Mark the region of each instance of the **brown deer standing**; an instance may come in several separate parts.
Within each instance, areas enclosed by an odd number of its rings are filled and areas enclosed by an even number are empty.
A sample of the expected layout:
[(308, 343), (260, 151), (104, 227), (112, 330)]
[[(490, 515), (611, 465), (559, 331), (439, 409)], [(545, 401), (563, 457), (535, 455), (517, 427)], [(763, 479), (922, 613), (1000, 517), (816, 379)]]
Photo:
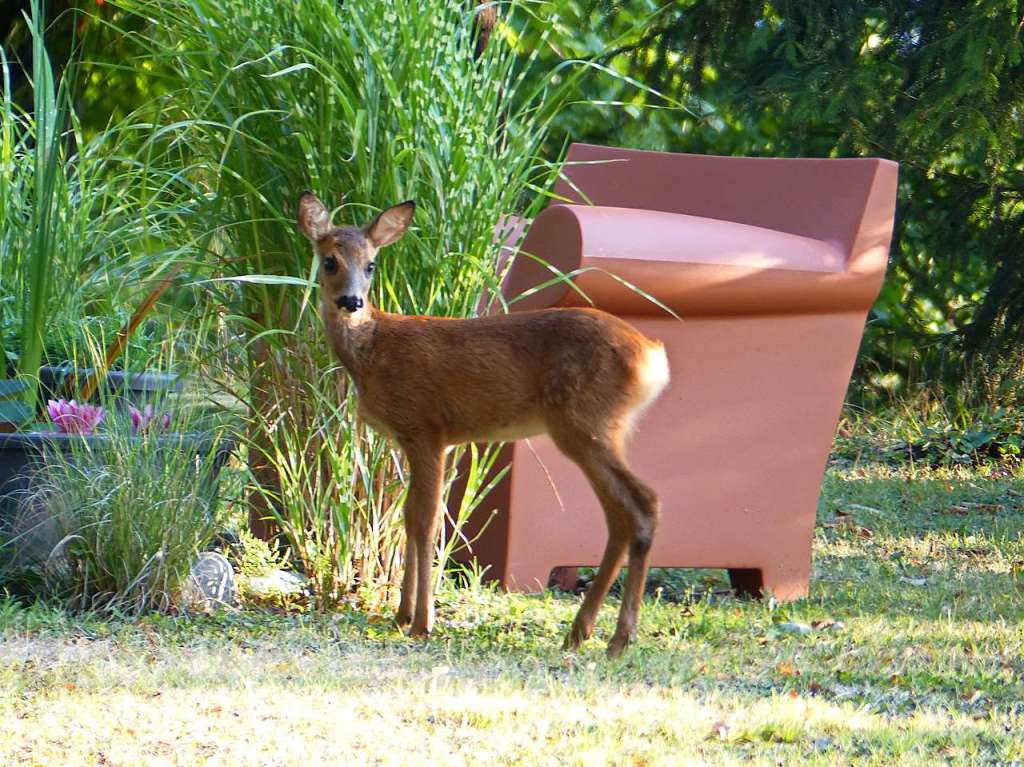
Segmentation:
[(547, 432), (561, 451), (583, 469), (604, 509), (609, 537), (601, 564), (564, 644), (573, 650), (591, 634), (597, 611), (628, 555), (628, 573), (616, 630), (608, 645), (609, 657), (618, 657), (634, 635), (659, 511), (657, 495), (633, 474), (625, 460), (625, 440), (638, 414), (656, 398), (669, 380), (665, 348), (614, 316), (591, 309), (552, 309), (467, 319), (412, 317), (385, 313), (370, 305), (368, 297), (377, 251), (401, 238), (411, 221), (416, 207), (410, 200), (385, 210), (363, 228), (332, 226), (328, 210), (315, 195), (306, 192), (299, 201), (298, 226), (313, 244), (318, 257), (321, 314), (330, 345), (356, 386), (359, 416), (399, 444), (409, 464), (411, 479), (404, 519), (407, 542), (398, 624), (415, 636), (429, 635), (433, 623), (432, 560), (441, 513), (444, 454), (446, 446), (473, 441), (509, 441)]

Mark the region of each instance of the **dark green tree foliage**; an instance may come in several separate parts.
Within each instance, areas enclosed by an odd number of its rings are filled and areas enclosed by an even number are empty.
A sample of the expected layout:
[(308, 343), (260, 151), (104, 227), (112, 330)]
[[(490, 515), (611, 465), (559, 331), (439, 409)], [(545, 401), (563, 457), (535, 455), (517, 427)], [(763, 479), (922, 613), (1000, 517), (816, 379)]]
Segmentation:
[[(683, 0), (661, 9), (644, 0), (616, 4), (584, 2), (563, 3), (557, 55), (594, 59), (662, 95), (597, 75), (589, 83), (597, 100), (628, 103), (578, 109), (565, 117), (561, 128), (573, 139), (678, 151), (781, 156), (882, 156), (901, 162), (900, 202), (890, 275), (867, 335), (862, 374), (897, 372), (903, 378), (962, 375), (963, 363), (1017, 360), (1024, 342), (1024, 137), (1024, 63), (1021, 56), (1024, 2), (1005, 0), (916, 0), (755, 2)], [(656, 108), (683, 103), (691, 110)]]
[[(60, 77), (74, 51), (76, 55), (74, 98), (84, 134), (93, 135), (147, 103), (157, 106), (156, 98), (166, 92), (165, 83), (168, 73), (165, 65), (145, 55), (139, 47), (141, 33), (146, 29), (147, 20), (144, 16), (130, 13), (104, 0), (49, 0), (44, 3), (49, 21), (45, 35), (48, 52)], [(29, 0), (11, 0), (0, 4), (0, 44), (6, 53), (12, 92), (23, 109), (31, 109), (30, 73), (32, 69), (31, 38), (25, 17), (29, 7)]]

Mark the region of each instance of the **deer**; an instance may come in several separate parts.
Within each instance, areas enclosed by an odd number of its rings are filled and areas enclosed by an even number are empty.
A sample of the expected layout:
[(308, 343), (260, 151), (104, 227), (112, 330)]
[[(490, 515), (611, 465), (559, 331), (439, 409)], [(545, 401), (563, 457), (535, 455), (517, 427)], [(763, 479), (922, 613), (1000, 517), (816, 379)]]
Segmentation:
[(384, 312), (370, 304), (370, 291), (378, 252), (401, 238), (412, 222), (417, 205), (411, 200), (386, 208), (363, 227), (333, 226), (329, 210), (312, 192), (305, 192), (298, 203), (298, 228), (312, 244), (318, 263), (319, 308), (327, 342), (354, 385), (357, 416), (397, 445), (408, 464), (410, 480), (402, 515), (406, 539), (397, 626), (416, 638), (430, 636), (434, 620), (432, 564), (442, 510), (443, 474), (446, 448), (463, 443), (510, 441), (547, 433), (558, 449), (582, 469), (603, 508), (609, 535), (601, 563), (565, 638), (564, 649), (575, 650), (591, 636), (598, 612), (622, 566), (627, 562), (627, 574), (616, 627), (606, 649), (609, 658), (618, 658), (635, 637), (651, 548), (661, 511), (657, 494), (633, 473), (626, 461), (626, 440), (641, 413), (657, 398), (669, 381), (669, 367), (664, 346), (613, 315), (591, 308), (555, 308), (462, 318), (411, 316)]

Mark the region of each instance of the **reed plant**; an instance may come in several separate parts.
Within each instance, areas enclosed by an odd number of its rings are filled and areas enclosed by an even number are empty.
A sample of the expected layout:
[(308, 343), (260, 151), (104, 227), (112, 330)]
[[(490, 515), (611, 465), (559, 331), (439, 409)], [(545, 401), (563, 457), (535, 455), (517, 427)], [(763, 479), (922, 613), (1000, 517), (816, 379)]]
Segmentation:
[[(246, 370), (222, 370), (219, 385), (247, 407), (252, 526), (268, 535), (277, 530), (313, 585), (319, 605), (329, 607), (357, 586), (392, 586), (400, 571), (402, 536), (400, 510), (407, 479), (399, 456), (386, 441), (356, 421), (346, 378), (327, 354), (316, 310), (314, 257), (294, 228), (295, 202), (305, 189), (339, 203), (336, 222), (361, 225), (381, 208), (403, 199), (416, 199), (417, 215), (412, 231), (380, 261), (374, 299), (385, 310), (448, 316), (469, 316), (500, 284), (500, 236), (513, 214), (529, 217), (539, 211), (557, 164), (539, 153), (552, 119), (571, 91), (576, 72), (568, 66), (546, 78), (526, 78), (537, 52), (516, 47), (522, 25), (538, 22), (534, 4), (501, 4), (500, 25), (484, 55), (475, 58), (474, 6), (462, 0), (291, 0), (124, 0), (123, 6), (150, 19), (150, 52), (174, 73), (175, 82), (160, 139), (188, 149), (206, 191), (204, 213), (193, 220), (199, 230), (216, 232), (207, 253), (213, 290), (230, 326), (240, 334)], [(450, 510), (455, 530), (478, 500), (493, 453), (483, 450), (470, 463), (469, 491), (461, 508)]]
[[(182, 237), (181, 219), (193, 210), (199, 195), (174, 149), (153, 139), (154, 126), (133, 115), (86, 136), (73, 100), (79, 70), (75, 54), (61, 73), (56, 72), (46, 50), (43, 5), (35, 0), (26, 19), (31, 36), (32, 108), (22, 111), (12, 89), (9, 53), (0, 48), (0, 380), (11, 370), (21, 380), (24, 391), (19, 420), (31, 419), (37, 397), (37, 375), (41, 363), (62, 363), (75, 355), (74, 347), (101, 332), (111, 332), (125, 323), (141, 292), (183, 260), (189, 261), (193, 244)], [(136, 364), (144, 366), (161, 355), (168, 337), (146, 338), (143, 332), (127, 344)]]

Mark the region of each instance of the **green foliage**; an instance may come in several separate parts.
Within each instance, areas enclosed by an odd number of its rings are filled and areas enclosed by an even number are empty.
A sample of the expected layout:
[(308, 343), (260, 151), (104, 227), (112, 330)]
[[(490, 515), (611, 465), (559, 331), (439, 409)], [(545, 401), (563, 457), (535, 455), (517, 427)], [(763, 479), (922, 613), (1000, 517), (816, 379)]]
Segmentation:
[[(4, 100), (0, 130), (3, 140), (2, 174), (0, 178), (0, 219), (3, 223), (3, 250), (12, 253), (3, 263), (13, 262), (14, 288), (20, 288), (21, 340), (17, 371), (25, 382), (32, 382), (42, 358), (43, 339), (54, 276), (51, 271), (51, 258), (59, 225), (59, 196), (62, 190), (61, 128), (67, 113), (67, 95), (62, 86), (58, 91), (43, 40), (43, 19), (39, 0), (33, 0), (31, 25), (33, 60), (33, 86), (34, 100), (30, 125), (18, 126), (13, 105), (5, 53), (0, 49), (4, 73)], [(36, 388), (33, 382), (25, 389), (24, 400), (31, 408), (36, 398)], [(0, 362), (7, 363), (0, 338)]]
[(998, 411), (992, 415), (993, 422), (985, 418), (973, 428), (962, 429), (949, 424), (935, 427), (923, 426), (918, 437), (893, 450), (901, 457), (935, 466), (990, 461), (1006, 461), (1019, 458), (1022, 444), (1021, 424), (1018, 419), (1009, 419), (1004, 411)]
[[(325, 200), (346, 199), (338, 223), (366, 223), (379, 208), (403, 199), (417, 200), (417, 231), (392, 248), (378, 278), (378, 302), (386, 308), (446, 315), (471, 313), (482, 290), (497, 279), (484, 265), (493, 263), (497, 248), (492, 239), (503, 215), (520, 210), (525, 187), (542, 181), (546, 169), (537, 165), (536, 150), (558, 100), (542, 100), (519, 81), (531, 58), (520, 60), (508, 46), (496, 46), (478, 63), (471, 58), (471, 15), (460, 2), (437, 2), (427, 14), (419, 4), (401, 2), (337, 4), (326, 0), (303, 0), (285, 15), (275, 3), (219, 3), (196, 1), (143, 4), (139, 11), (153, 17), (153, 56), (171, 58), (181, 89), (170, 104), (188, 118), (171, 126), (178, 140), (209, 164), (214, 202), (204, 215), (216, 215), (224, 248), (232, 251), (220, 266), (229, 274), (310, 275), (313, 256), (295, 229), (292, 216), (299, 193), (310, 187)], [(247, 305), (273, 312), (266, 302), (279, 292), (257, 287)]]
[(264, 576), (281, 567), (285, 564), (283, 553), (275, 548), (269, 543), (253, 535), (246, 529), (242, 529), (239, 534), (239, 543), (227, 552), (232, 560), (236, 572), (240, 577), (245, 578)]
[[(33, 109), (21, 111), (10, 80), (14, 66), (2, 48), (3, 99), (0, 114), (0, 376), (12, 366), (30, 385), (23, 396), (27, 404), (36, 402), (36, 374), (41, 363), (62, 363), (76, 356), (76, 349), (93, 337), (109, 342), (128, 318), (139, 290), (191, 250), (174, 221), (194, 204), (195, 190), (186, 183), (182, 166), (156, 166), (154, 153), (139, 151), (142, 137), (151, 134), (152, 126), (130, 117), (86, 136), (72, 98), (79, 71), (73, 58), (57, 80), (43, 43), (41, 14), (36, 4), (32, 23)], [(166, 324), (153, 322), (129, 344), (135, 362), (141, 365), (160, 355), (168, 336), (159, 333)]]
[(1017, 408), (977, 406), (975, 394), (936, 396), (933, 390), (925, 390), (912, 399), (906, 398), (874, 408), (873, 412), (846, 421), (834, 445), (834, 454), (843, 458), (880, 460), (896, 465), (917, 463), (932, 467), (964, 465), (992, 467), (997, 470), (1008, 471), (1019, 464), (1024, 443), (1024, 414)]

